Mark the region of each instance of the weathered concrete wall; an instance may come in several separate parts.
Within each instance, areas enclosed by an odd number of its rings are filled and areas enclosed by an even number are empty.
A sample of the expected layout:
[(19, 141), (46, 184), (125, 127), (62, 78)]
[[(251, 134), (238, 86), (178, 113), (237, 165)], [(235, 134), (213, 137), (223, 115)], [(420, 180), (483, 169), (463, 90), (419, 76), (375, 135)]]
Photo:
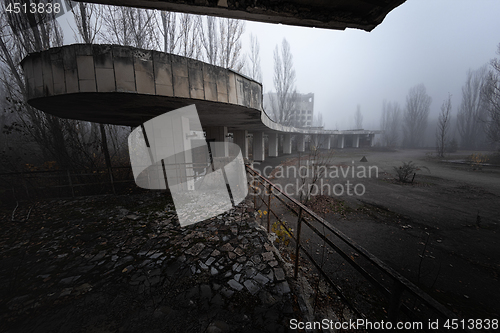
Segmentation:
[(28, 100), (43, 97), (47, 97), (71, 93), (99, 93), (120, 92), (184, 98), (234, 104), (258, 110), (262, 110), (262, 85), (228, 69), (210, 65), (196, 60), (166, 53), (113, 45), (93, 45), (77, 44), (47, 50), (42, 52), (31, 54), (22, 61), (28, 88)]

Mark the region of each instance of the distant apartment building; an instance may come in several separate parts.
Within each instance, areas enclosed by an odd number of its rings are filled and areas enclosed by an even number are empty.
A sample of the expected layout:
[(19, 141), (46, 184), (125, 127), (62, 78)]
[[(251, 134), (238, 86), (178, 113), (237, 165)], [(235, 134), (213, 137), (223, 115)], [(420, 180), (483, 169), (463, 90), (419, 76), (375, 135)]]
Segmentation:
[[(297, 93), (297, 98), (295, 110), (291, 110), (290, 120), (291, 118), (291, 125), (295, 127), (313, 127), (314, 111), (314, 93), (303, 94)], [(270, 116), (271, 114), (271, 99), (276, 100), (276, 93), (268, 93), (263, 95), (264, 103), (264, 108)]]

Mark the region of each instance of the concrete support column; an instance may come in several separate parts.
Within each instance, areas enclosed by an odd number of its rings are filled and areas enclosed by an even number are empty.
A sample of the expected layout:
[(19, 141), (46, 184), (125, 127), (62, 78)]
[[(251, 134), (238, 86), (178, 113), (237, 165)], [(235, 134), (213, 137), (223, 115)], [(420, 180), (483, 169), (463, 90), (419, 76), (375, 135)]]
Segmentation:
[(355, 148), (359, 148), (359, 143), (360, 135), (354, 135), (353, 140), (353, 147)]
[(268, 156), (271, 157), (277, 157), (278, 155), (278, 133), (270, 133), (269, 135), (268, 133), (269, 147), (269, 152)]
[(291, 134), (289, 133), (285, 134), (284, 135), (283, 150), (283, 154), (291, 154), (292, 149), (291, 140)]
[[(205, 128), (206, 135), (206, 139), (209, 140), (217, 142), (228, 142), (227, 137), (228, 131), (227, 127), (223, 126), (212, 126), (214, 127), (209, 127)], [(228, 156), (228, 146), (226, 145), (225, 144), (222, 148), (219, 144), (217, 148), (217, 150), (212, 152), (214, 157), (224, 157)]]
[(300, 152), (304, 152), (305, 150), (305, 135), (301, 134), (298, 134), (297, 137), (297, 151)]
[(317, 148), (319, 147), (319, 135), (315, 134), (311, 135), (311, 144), (310, 151), (312, 147), (313, 145), (314, 147)]
[(374, 143), (374, 135), (376, 134), (371, 134), (369, 135), (370, 139), (370, 147), (373, 147)]
[(264, 132), (254, 132), (253, 135), (253, 160), (256, 161), (263, 161), (265, 160), (264, 139)]
[(323, 142), (323, 146), (322, 148), (329, 150), (331, 149), (331, 137), (330, 135), (326, 135), (325, 137), (324, 135)]
[(233, 130), (233, 135), (234, 143), (238, 145), (240, 147), (242, 154), (243, 158), (249, 159), (248, 158), (248, 141), (247, 137), (248, 135), (248, 131), (244, 130), (235, 130), (234, 132)]
[(343, 149), (344, 147), (344, 135), (338, 135), (337, 142), (338, 148)]

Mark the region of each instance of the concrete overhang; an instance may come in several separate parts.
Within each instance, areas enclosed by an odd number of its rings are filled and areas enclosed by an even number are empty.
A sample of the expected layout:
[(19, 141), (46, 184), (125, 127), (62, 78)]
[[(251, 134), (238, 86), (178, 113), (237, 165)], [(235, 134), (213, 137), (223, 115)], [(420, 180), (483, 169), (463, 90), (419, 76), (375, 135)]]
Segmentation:
[(137, 126), (159, 115), (195, 103), (203, 127), (225, 126), (232, 130), (238, 130), (314, 134), (375, 134), (375, 131), (334, 131), (315, 129), (301, 129), (280, 125), (271, 120), (263, 110), (262, 103), (262, 84), (233, 71), (196, 60), (163, 52), (113, 45), (74, 44), (30, 54), (21, 61), (27, 85), (27, 100), (30, 105), (45, 112), (59, 117), (120, 125)]
[(341, 30), (348, 28), (353, 28), (370, 31), (380, 24), (389, 12), (407, 0), (250, 0), (143, 0), (92, 0), (84, 2), (145, 8), (187, 13), (225, 17), (270, 23)]

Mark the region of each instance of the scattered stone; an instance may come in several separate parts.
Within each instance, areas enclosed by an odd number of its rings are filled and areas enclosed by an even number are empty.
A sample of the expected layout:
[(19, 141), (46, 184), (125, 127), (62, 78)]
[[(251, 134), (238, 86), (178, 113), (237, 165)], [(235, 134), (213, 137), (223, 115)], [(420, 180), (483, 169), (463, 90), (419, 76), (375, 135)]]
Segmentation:
[(281, 268), (274, 268), (274, 274), (275, 276), (277, 281), (281, 281), (285, 280), (285, 274), (283, 269)]
[(262, 253), (262, 255), (263, 259), (267, 262), (274, 260), (274, 254), (271, 252), (266, 252)]
[(186, 251), (185, 253), (191, 255), (196, 256), (205, 248), (205, 244), (201, 243), (196, 243), (196, 244)]
[(253, 278), (254, 280), (263, 285), (264, 285), (269, 282), (269, 279), (260, 273), (256, 274)]
[(276, 284), (276, 292), (280, 295), (286, 294), (290, 292), (290, 289), (288, 283), (285, 281), (284, 281)]
[(253, 295), (257, 293), (260, 289), (257, 283), (252, 280), (246, 280), (244, 283), (245, 286), (249, 292)]
[(227, 243), (223, 245), (220, 249), (222, 251), (232, 251), (234, 250), (233, 246), (229, 243)]
[(228, 281), (229, 286), (238, 291), (242, 290), (243, 289), (243, 285), (240, 284), (240, 283), (233, 279), (232, 279)]
[(70, 284), (77, 280), (82, 276), (79, 275), (77, 276), (73, 276), (66, 278), (62, 279), (60, 282), (60, 283), (65, 284)]
[[(229, 298), (234, 294), (234, 291), (229, 289), (225, 287), (224, 286), (221, 290), (221, 294), (226, 297)], [(242, 289), (241, 287), (240, 290)]]

